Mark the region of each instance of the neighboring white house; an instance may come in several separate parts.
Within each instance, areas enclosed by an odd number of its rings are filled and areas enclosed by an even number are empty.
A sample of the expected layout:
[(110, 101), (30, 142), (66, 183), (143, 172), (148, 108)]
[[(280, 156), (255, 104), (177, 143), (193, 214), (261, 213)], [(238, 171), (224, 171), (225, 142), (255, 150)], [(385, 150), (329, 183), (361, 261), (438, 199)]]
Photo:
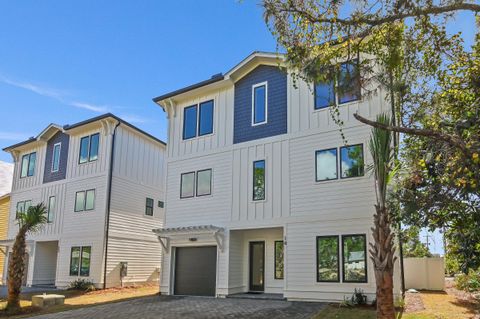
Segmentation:
[[(372, 263), (367, 253), (368, 242), (372, 241), (371, 230), (375, 203), (374, 180), (365, 168), (372, 162), (367, 145), (371, 129), (353, 118), (356, 112), (372, 120), (377, 113), (389, 111), (384, 94), (380, 89), (366, 96), (354, 78), (347, 82), (345, 72), (350, 71), (355, 74), (356, 63), (342, 63), (337, 80), (314, 85), (298, 80), (295, 84), (291, 74), (278, 66), (283, 64), (282, 56), (271, 53), (255, 52), (225, 74), (219, 74), (203, 82), (154, 98), (155, 102), (167, 112), (168, 122), (166, 217), (164, 227), (154, 230), (161, 240), (164, 253), (160, 288), (162, 294), (225, 296), (238, 293), (278, 293), (290, 300), (341, 300), (352, 295), (355, 288), (362, 288), (372, 302), (375, 292), (375, 279)], [(346, 146), (337, 126), (332, 119), (329, 106), (333, 103), (340, 104), (340, 118), (344, 123), (343, 132), (348, 142)], [(401, 292), (397, 263), (395, 278), (395, 294)], [(333, 90), (340, 85), (343, 90)]]
[(122, 284), (158, 281), (161, 256), (160, 244), (150, 229), (162, 226), (164, 217), (165, 143), (110, 113), (75, 124), (62, 126), (51, 124), (36, 137), (4, 149), (12, 154), (15, 164), (7, 241), (2, 239), (1, 244), (7, 246), (7, 256), (18, 229), (15, 216), (17, 211), (25, 211), (30, 206), (42, 202), (48, 208), (48, 223), (38, 232), (27, 237), (27, 270), (25, 280), (25, 285), (54, 285), (58, 287), (65, 287), (78, 278), (90, 280), (98, 287), (118, 286)]

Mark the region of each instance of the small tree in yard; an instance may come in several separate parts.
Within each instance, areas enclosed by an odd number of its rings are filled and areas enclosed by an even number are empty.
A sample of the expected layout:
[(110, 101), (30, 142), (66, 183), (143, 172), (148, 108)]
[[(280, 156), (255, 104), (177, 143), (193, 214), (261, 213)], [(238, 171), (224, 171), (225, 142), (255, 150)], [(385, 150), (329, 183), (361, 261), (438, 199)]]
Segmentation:
[(25, 212), (17, 212), (17, 221), (19, 226), (19, 230), (16, 236), (8, 266), (8, 297), (6, 311), (10, 313), (17, 313), (20, 309), (19, 297), (21, 290), (22, 279), (24, 275), (25, 267), (26, 237), (28, 233), (34, 232), (47, 222), (46, 212), (46, 207), (41, 203), (31, 207)]
[[(395, 260), (394, 233), (392, 230), (392, 217), (387, 202), (387, 187), (394, 171), (392, 167), (394, 156), (392, 145), (392, 132), (377, 128), (373, 128), (369, 143), (369, 147), (373, 160), (373, 164), (370, 169), (374, 172), (376, 199), (374, 221), (374, 226), (372, 232), (374, 239), (374, 243), (370, 243), (370, 256), (373, 261), (376, 281), (377, 313), (377, 318), (395, 318), (395, 313), (393, 295), (393, 273)], [(381, 114), (377, 116), (377, 122), (389, 125), (391, 120), (387, 115)]]

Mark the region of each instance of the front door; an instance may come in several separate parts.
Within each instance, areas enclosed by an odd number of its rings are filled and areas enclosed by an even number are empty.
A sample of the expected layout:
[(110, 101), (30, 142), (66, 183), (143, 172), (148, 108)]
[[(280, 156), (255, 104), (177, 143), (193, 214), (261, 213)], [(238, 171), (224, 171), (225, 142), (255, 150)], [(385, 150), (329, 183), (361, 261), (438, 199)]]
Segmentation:
[(254, 242), (250, 242), (249, 253), (250, 258), (249, 259), (250, 269), (249, 290), (252, 292), (264, 292), (264, 280), (265, 276), (264, 272), (265, 266), (265, 242), (261, 241), (256, 241)]

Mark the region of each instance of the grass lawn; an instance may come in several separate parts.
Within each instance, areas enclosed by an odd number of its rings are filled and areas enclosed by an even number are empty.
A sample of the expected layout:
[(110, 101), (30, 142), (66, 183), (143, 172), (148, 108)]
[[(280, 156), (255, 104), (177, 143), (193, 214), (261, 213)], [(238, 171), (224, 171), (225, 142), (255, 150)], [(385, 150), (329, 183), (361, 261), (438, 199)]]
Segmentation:
[[(447, 282), (445, 292), (422, 291), (417, 294), (411, 294), (407, 295), (405, 308), (403, 313), (399, 313), (397, 318), (406, 319), (457, 319), (480, 318), (480, 303), (474, 300), (471, 295), (455, 289), (452, 284)], [(376, 319), (375, 311), (373, 308), (353, 307), (355, 308), (342, 307), (335, 305), (330, 305), (319, 313), (314, 319)], [(411, 306), (415, 303), (414, 307)]]
[[(61, 291), (57, 293), (60, 294), (65, 295), (65, 305), (51, 306), (43, 309), (37, 308), (31, 306), (31, 296), (39, 293), (33, 293), (21, 294), (21, 304), (23, 313), (21, 315), (13, 316), (7, 316), (10, 318), (22, 318), (30, 316), (33, 314), (37, 315), (42, 314), (58, 312), (79, 308), (121, 301), (158, 294), (159, 290), (158, 285), (154, 285), (150, 286), (131, 287), (121, 288), (112, 288), (104, 290), (99, 290), (87, 293), (76, 291)], [(0, 299), (0, 310), (5, 308), (6, 304), (6, 299)], [(6, 316), (6, 314), (0, 312), (0, 316)]]

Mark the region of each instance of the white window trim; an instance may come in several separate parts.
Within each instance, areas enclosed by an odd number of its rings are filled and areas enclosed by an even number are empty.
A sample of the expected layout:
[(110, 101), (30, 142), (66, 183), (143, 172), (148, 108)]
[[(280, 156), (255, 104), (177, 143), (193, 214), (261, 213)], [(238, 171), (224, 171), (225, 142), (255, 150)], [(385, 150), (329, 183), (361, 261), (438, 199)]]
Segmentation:
[[(51, 172), (58, 172), (60, 167), (61, 148), (61, 142), (54, 144), (52, 152), (52, 159)], [(58, 167), (55, 171), (54, 168), (55, 152), (55, 148), (58, 144), (59, 146), (59, 154), (58, 158), (59, 164), (58, 162)]]
[[(252, 86), (251, 95), (252, 95), (251, 118), (251, 125), (254, 126), (262, 125), (268, 123), (268, 81), (263, 81), (265, 82), (258, 83)], [(261, 122), (255, 123), (255, 88), (260, 87), (265, 85), (265, 121)]]

